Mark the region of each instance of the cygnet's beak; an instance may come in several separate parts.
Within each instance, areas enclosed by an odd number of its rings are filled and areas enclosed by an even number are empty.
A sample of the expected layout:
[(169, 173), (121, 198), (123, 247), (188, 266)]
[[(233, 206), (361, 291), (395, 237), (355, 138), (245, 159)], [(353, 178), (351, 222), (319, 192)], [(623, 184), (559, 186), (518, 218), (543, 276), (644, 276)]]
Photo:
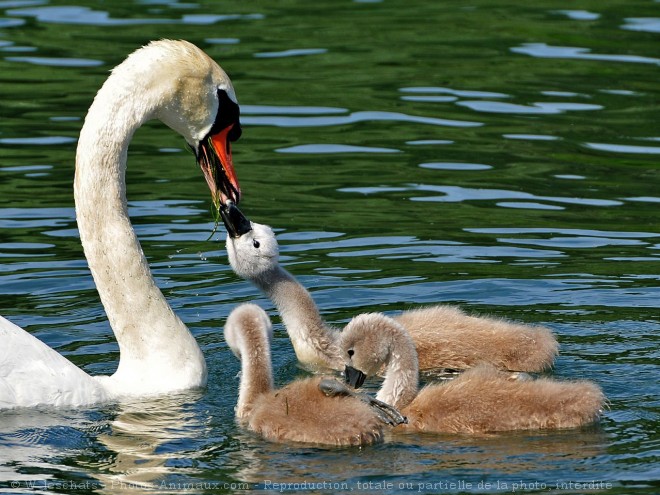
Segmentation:
[(225, 204), (221, 205), (220, 212), (221, 216), (226, 228), (228, 235), (234, 238), (237, 238), (252, 230), (251, 222), (242, 214), (241, 210), (237, 207), (233, 201), (229, 201)]
[(345, 374), (345, 381), (354, 388), (360, 388), (363, 384), (366, 378), (366, 374), (359, 370), (355, 368), (350, 366), (346, 366), (344, 374)]

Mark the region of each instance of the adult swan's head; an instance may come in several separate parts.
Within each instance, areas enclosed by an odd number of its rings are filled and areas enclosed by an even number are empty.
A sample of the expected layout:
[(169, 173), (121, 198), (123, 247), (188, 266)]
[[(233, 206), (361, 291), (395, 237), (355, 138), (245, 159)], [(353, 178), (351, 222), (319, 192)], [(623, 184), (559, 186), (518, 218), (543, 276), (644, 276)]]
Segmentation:
[(230, 78), (208, 55), (191, 43), (184, 41), (161, 40), (153, 42), (131, 54), (124, 62), (113, 69), (111, 74), (97, 95), (86, 119), (78, 150), (76, 188), (84, 177), (80, 165), (87, 155), (96, 154), (89, 149), (105, 144), (108, 139), (116, 142), (124, 155), (133, 132), (147, 120), (158, 119), (183, 136), (194, 152), (211, 191), (213, 198), (223, 204), (229, 199), (239, 203), (240, 191), (232, 160), (231, 143), (241, 136), (238, 102)]
[[(119, 365), (108, 386), (118, 392), (133, 394), (157, 393), (203, 385), (206, 381), (206, 368), (200, 349), (186, 327), (170, 308), (151, 275), (149, 267), (129, 219), (126, 200), (125, 171), (128, 145), (136, 129), (148, 120), (159, 119), (183, 137), (194, 151), (216, 203), (236, 202), (240, 201), (240, 190), (233, 166), (230, 143), (240, 136), (239, 108), (232, 84), (225, 72), (199, 48), (185, 41), (160, 40), (149, 44), (133, 53), (113, 71), (98, 93), (87, 114), (78, 142), (74, 191), (78, 226), (83, 247), (103, 304), (120, 346)], [(158, 167), (155, 159), (149, 166)]]

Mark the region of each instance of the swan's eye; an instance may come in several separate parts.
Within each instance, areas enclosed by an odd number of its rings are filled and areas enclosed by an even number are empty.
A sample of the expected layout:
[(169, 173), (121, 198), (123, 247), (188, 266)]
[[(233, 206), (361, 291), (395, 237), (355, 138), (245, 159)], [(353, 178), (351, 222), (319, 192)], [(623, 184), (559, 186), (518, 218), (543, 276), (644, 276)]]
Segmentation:
[(349, 358), (352, 358), (354, 354), (354, 350), (352, 349), (350, 349), (347, 351)]
[(259, 241), (255, 239), (254, 241), (253, 239), (253, 247), (257, 249), (261, 246), (260, 245)]

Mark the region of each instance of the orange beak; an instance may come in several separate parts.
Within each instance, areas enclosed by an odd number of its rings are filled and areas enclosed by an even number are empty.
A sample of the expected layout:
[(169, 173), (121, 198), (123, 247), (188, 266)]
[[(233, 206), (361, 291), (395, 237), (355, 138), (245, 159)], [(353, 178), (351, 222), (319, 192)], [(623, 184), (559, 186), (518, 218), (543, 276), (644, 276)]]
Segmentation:
[(240, 188), (233, 164), (229, 134), (235, 124), (232, 123), (215, 134), (207, 136), (200, 144), (197, 159), (204, 174), (215, 204), (224, 205), (229, 199), (238, 205), (240, 198)]

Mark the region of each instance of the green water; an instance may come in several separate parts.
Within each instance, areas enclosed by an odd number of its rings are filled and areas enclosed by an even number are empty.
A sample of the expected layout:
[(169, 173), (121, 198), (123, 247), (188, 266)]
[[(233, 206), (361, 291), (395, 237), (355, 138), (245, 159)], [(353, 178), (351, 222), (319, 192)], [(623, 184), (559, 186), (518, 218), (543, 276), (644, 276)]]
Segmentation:
[(658, 401), (660, 273), (659, 185), (660, 3), (652, 0), (507, 2), (502, 0), (450, 1), (185, 2), (167, 1), (60, 2), (0, 1), (0, 313), (48, 343), (91, 374), (114, 372), (118, 351), (85, 262), (76, 229), (71, 188), (76, 140), (85, 112), (110, 69), (151, 38), (184, 38), (197, 44), (224, 67), (233, 80), (242, 109), (243, 137), (234, 145), (234, 158), (244, 195), (242, 208), (252, 219), (277, 229), (285, 264), (312, 292), (327, 320), (340, 323), (361, 311), (395, 311), (424, 303), (457, 303), (469, 311), (549, 326), (556, 333), (562, 347), (552, 377), (594, 379), (606, 392), (611, 404), (599, 425), (577, 431), (516, 433), (488, 437), (400, 435), (375, 448), (337, 450), (270, 444), (240, 430), (233, 422), (239, 364), (224, 343), (221, 330), (226, 315), (240, 302), (257, 300), (275, 320), (274, 365), (278, 385), (302, 375), (275, 310), (250, 285), (234, 276), (227, 264), (222, 231), (207, 240), (213, 228), (207, 187), (183, 140), (157, 122), (139, 129), (129, 150), (128, 193), (132, 218), (161, 289), (202, 345), (210, 371), (208, 390), (159, 401), (78, 411), (25, 411), (0, 414), (0, 491), (64, 493), (182, 493), (188, 484), (207, 483), (187, 492), (280, 491), (273, 483), (323, 484), (318, 492), (417, 493), (656, 493), (659, 485)]

